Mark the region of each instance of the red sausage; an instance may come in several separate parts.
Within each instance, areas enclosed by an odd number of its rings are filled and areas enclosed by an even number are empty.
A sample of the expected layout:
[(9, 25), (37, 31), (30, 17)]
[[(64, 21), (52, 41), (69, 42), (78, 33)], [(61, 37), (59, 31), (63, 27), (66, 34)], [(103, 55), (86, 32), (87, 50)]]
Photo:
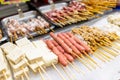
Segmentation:
[(89, 52), (90, 52), (91, 49), (82, 41), (75, 37), (74, 36), (74, 40), (84, 47), (88, 53)]
[(65, 52), (63, 48), (61, 46), (57, 46), (57, 48), (60, 52), (64, 53)]
[(46, 40), (47, 41), (45, 41), (47, 45), (51, 50), (54, 46), (50, 40)]
[(69, 37), (69, 41), (74, 45), (75, 45), (75, 46), (78, 50), (82, 52), (83, 51), (85, 51), (85, 48), (74, 41), (74, 39), (70, 38)]
[(61, 54), (63, 54), (55, 47), (53, 47), (52, 51), (58, 56)]
[(86, 50), (88, 53), (90, 50), (90, 48), (82, 41), (73, 35), (72, 33), (68, 32), (67, 31), (67, 35), (68, 35), (73, 38), (76, 42), (83, 46)]
[(57, 35), (71, 48), (75, 53), (79, 54), (80, 53), (78, 49), (73, 45), (72, 46), (71, 42), (67, 39), (61, 34)]
[(67, 59), (71, 62), (75, 61), (74, 60), (74, 59), (70, 54), (66, 53), (64, 53), (64, 57), (65, 55)]
[(52, 42), (51, 40), (47, 40), (46, 43), (47, 41), (47, 45), (52, 45), (52, 47), (50, 48), (58, 57), (59, 62), (64, 66), (66, 66), (68, 64), (67, 61), (66, 57), (58, 50)]
[(52, 43), (56, 46), (60, 45), (54, 40), (52, 40)]
[(72, 49), (67, 46), (60, 38), (53, 34), (55, 33), (51, 32), (50, 35), (53, 39), (61, 45), (67, 53), (71, 53), (72, 51)]
[(58, 55), (58, 59), (60, 63), (64, 66), (67, 66), (68, 63), (66, 58), (63, 54), (59, 54), (61, 55)]

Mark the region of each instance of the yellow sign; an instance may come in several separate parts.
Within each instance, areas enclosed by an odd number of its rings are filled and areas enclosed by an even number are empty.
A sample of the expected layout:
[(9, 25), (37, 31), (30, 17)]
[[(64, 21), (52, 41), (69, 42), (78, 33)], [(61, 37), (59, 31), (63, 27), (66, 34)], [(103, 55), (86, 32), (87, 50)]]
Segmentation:
[(31, 1), (29, 0), (0, 0), (1, 4), (11, 4), (24, 2)]

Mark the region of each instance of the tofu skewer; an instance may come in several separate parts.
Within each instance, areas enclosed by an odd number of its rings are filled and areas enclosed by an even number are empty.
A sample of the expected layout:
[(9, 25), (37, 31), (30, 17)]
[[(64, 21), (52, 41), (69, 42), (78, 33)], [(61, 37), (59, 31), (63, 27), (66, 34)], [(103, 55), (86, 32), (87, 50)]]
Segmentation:
[[(41, 52), (39, 51), (39, 49), (35, 48), (35, 46), (32, 43), (32, 42), (29, 41), (27, 38), (24, 38), (16, 41), (16, 43), (20, 48), (23, 49), (25, 52), (26, 53), (26, 56), (28, 61), (28, 66), (33, 70), (33, 72), (37, 72), (38, 70), (39, 74), (40, 74), (42, 80), (45, 80), (42, 73), (41, 73), (41, 71), (45, 72), (45, 70), (44, 69), (45, 68), (45, 63), (43, 62), (43, 60), (42, 60), (42, 55), (40, 54)], [(44, 67), (44, 68), (43, 68)]]
[[(5, 54), (5, 55), (7, 58), (10, 64), (10, 67), (11, 65), (13, 72), (15, 80), (16, 79), (20, 77), (22, 77), (20, 76), (24, 74), (27, 79), (28, 80), (29, 80), (29, 78), (27, 74), (25, 73), (29, 71), (27, 67), (27, 63), (26, 65), (27, 61), (25, 58), (24, 52), (21, 52), (23, 51), (14, 44), (9, 42), (6, 43), (1, 46), (1, 47)], [(27, 71), (24, 71), (24, 69), (27, 69)]]

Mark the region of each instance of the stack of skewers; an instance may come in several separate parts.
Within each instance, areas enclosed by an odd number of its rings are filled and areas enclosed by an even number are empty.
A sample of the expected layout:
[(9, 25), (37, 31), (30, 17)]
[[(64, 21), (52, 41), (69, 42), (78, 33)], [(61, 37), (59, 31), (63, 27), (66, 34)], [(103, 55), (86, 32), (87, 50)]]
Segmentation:
[[(69, 68), (68, 64), (69, 65), (71, 65), (76, 71), (80, 70), (76, 65), (74, 62), (75, 59), (78, 59), (84, 66), (90, 70), (95, 69), (98, 65), (100, 68), (100, 66), (90, 55), (92, 54), (97, 58), (103, 61), (104, 61), (103, 58), (107, 60), (112, 58), (111, 56), (117, 57), (119, 54), (116, 49), (114, 49), (120, 46), (118, 46), (118, 45), (114, 48), (110, 47), (111, 46), (113, 41), (119, 41), (119, 36), (115, 33), (109, 32), (105, 32), (99, 29), (95, 28), (91, 28), (87, 26), (83, 26), (81, 27), (72, 29), (72, 32), (82, 37), (82, 39), (77, 37), (70, 32), (59, 33), (56, 35), (52, 32), (51, 31), (50, 36), (54, 39), (40, 40), (32, 41), (32, 42), (26, 38), (23, 38), (16, 41), (16, 45), (12, 43), (9, 42), (2, 45), (1, 47), (4, 52), (6, 57), (9, 62), (14, 74), (14, 78), (17, 80), (19, 79), (17, 78), (24, 80), (24, 75), (28, 80), (30, 79), (28, 75), (29, 70), (28, 67), (35, 73), (39, 72), (40, 75), (42, 80), (49, 79), (50, 76), (47, 74), (46, 69), (48, 66), (52, 66), (63, 80), (67, 80), (66, 79), (62, 73), (58, 70), (55, 64), (56, 64), (59, 62), (61, 67), (68, 77), (68, 79), (70, 75), (66, 72), (65, 68)], [(99, 54), (95, 54), (96, 52), (94, 51), (98, 50), (100, 52)], [(111, 55), (109, 55), (105, 54), (107, 53)], [(102, 59), (99, 57), (103, 57)], [(104, 50), (105, 52), (101, 51)], [(100, 47), (101, 49), (101, 50), (99, 49)], [(94, 54), (92, 53), (95, 52)], [(45, 75), (42, 74), (44, 73)]]
[(32, 18), (27, 21), (28, 22), (20, 21), (20, 22), (14, 19), (9, 19), (5, 25), (7, 29), (8, 36), (10, 37), (10, 41), (13, 42), (11, 41), (15, 41), (22, 36), (27, 36), (31, 38), (33, 38), (34, 34), (33, 36), (32, 33), (36, 32), (36, 34), (44, 34), (48, 32), (45, 30), (50, 28), (50, 27), (49, 23), (44, 20), (44, 19), (39, 16), (36, 18)]
[[(68, 24), (77, 23), (78, 21), (82, 21), (90, 19), (96, 17), (96, 14), (103, 14), (106, 10), (110, 10), (114, 7), (116, 6), (115, 2), (106, 1), (102, 1), (101, 4), (98, 0), (96, 3), (96, 0), (92, 0), (88, 1), (82, 1), (84, 2), (76, 1), (71, 1), (68, 5), (68, 6), (61, 8), (63, 9), (57, 10), (56, 9), (45, 13), (45, 17), (46, 16), (53, 22), (59, 26), (62, 27)], [(96, 4), (97, 2), (97, 6)]]

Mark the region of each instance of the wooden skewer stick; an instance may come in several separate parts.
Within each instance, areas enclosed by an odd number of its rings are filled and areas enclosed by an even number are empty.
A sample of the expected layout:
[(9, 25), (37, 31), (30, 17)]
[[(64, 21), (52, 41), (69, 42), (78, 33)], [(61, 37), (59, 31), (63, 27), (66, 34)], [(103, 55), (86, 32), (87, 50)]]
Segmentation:
[(85, 73), (83, 70), (79, 69), (79, 68), (75, 63), (75, 62), (70, 63), (81, 71), (79, 72), (82, 72), (84, 75)]
[(21, 80), (24, 80), (24, 76), (22, 74), (21, 76)]
[(41, 72), (40, 68), (38, 68), (38, 71), (40, 75), (42, 80), (45, 80), (43, 74)]
[(90, 65), (93, 69), (96, 69), (96, 65), (89, 59), (84, 57), (84, 58), (81, 59), (85, 60), (85, 63)]
[(94, 56), (95, 57), (104, 62), (107, 62), (97, 54), (95, 53), (93, 54)]
[(105, 56), (109, 59), (113, 59), (113, 58), (104, 53), (100, 50), (98, 48), (98, 50), (100, 53), (101, 54)]
[(66, 80), (64, 77), (57, 68), (52, 62), (53, 69), (54, 68), (63, 80)]
[(20, 69), (22, 69), (24, 73), (27, 80), (31, 80), (30, 79), (27, 73), (25, 72), (23, 67)]
[(69, 76), (69, 75), (62, 65), (60, 64), (61, 67), (65, 74), (68, 76), (69, 80), (72, 80), (71, 76)]
[(5, 79), (6, 80), (8, 79), (6, 74), (5, 71), (2, 71), (3, 75), (4, 75)]
[(116, 45), (118, 44), (113, 44), (113, 48), (114, 47), (119, 50), (120, 50), (120, 46)]
[(13, 44), (13, 39), (12, 38), (14, 37), (10, 36), (9, 35), (10, 39), (10, 43), (11, 41)]
[(95, 64), (99, 67), (101, 66), (97, 64), (97, 62), (92, 59), (87, 53), (83, 51), (83, 52), (85, 55), (86, 56)]
[(71, 54), (75, 55), (78, 59), (79, 61), (80, 62), (88, 69), (91, 71), (91, 69), (88, 65), (84, 63), (78, 55), (73, 52)]
[(72, 75), (70, 76), (74, 79), (72, 80), (76, 80), (75, 74), (74, 74), (68, 66), (66, 66), (66, 67)]
[[(101, 53), (103, 52), (99, 53), (95, 52), (98, 53), (96, 54), (100, 56), (107, 61), (108, 61), (112, 60), (106, 56), (102, 54)], [(99, 50), (99, 52), (100, 52), (100, 51)]]
[(80, 70), (74, 66), (71, 62), (67, 61), (72, 67), (74, 69), (75, 69), (79, 74)]
[(103, 50), (109, 53), (115, 57), (118, 56), (115, 52), (108, 49), (104, 47), (101, 47)]
[(33, 36), (28, 33), (27, 35), (32, 39), (33, 39)]
[(48, 79), (49, 80), (50, 80), (50, 79), (47, 73), (44, 68), (40, 65), (39, 65), (38, 61), (37, 63), (42, 71), (45, 73)]

